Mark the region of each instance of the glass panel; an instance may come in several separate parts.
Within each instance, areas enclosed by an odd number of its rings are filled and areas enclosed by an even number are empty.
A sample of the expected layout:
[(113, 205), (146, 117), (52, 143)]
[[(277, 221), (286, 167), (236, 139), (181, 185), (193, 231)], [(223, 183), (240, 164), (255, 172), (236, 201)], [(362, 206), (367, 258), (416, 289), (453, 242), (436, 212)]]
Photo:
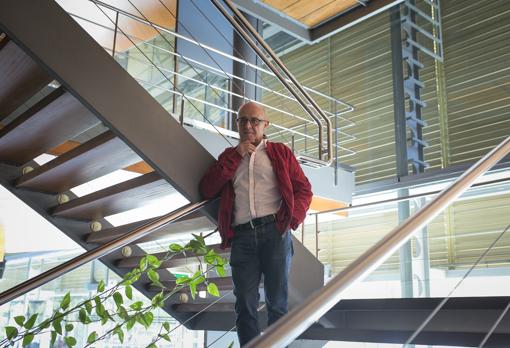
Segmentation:
[[(4, 251), (2, 256), (4, 271), (0, 281), (0, 293), (22, 282), (70, 259), (84, 250), (49, 222), (12, 194), (2, 186), (0, 186), (0, 230), (0, 249)], [(51, 267), (47, 264), (51, 258)]]
[[(405, 246), (393, 255), (364, 281), (354, 286), (345, 293), (345, 298), (436, 297), (446, 297), (487, 249), (492, 248), (452, 296), (502, 296), (507, 295), (505, 284), (510, 284), (510, 262), (507, 257), (510, 250), (510, 234), (505, 234), (493, 247), (492, 245), (509, 223), (506, 218), (510, 212), (510, 206), (506, 203), (510, 198), (510, 183), (504, 182), (470, 189), (448, 208), (411, 239), (410, 246)], [(319, 214), (319, 258), (326, 266), (331, 277), (337, 274), (398, 225), (398, 205), (405, 206), (405, 203), (390, 202), (357, 209), (350, 209), (348, 218), (332, 214)], [(315, 255), (315, 218), (309, 217), (305, 224), (305, 246)], [(433, 195), (408, 201), (411, 215), (432, 199)], [(413, 195), (423, 192), (437, 191), (438, 185), (410, 189), (408, 194)], [(397, 192), (390, 192), (379, 196), (365, 199), (379, 200), (396, 198)], [(410, 277), (402, 279), (401, 270), (405, 266), (410, 266)], [(364, 198), (356, 198), (353, 206), (361, 204)], [(401, 254), (408, 252), (408, 257)]]

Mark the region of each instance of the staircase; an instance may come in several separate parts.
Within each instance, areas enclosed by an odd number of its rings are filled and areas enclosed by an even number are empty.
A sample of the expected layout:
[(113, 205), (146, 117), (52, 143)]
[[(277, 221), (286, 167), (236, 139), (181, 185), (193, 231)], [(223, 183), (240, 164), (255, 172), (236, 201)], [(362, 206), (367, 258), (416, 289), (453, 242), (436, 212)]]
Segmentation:
[[(41, 1), (36, 4), (29, 1), (0, 3), (0, 29), (2, 33), (0, 44), (0, 121), (4, 125), (0, 130), (0, 183), (85, 249), (90, 250), (144, 224), (147, 220), (114, 227), (104, 217), (148, 205), (164, 197), (180, 194), (190, 201), (200, 201), (197, 184), (201, 175), (214, 159), (205, 149), (53, 1)], [(209, 231), (215, 228), (216, 207), (210, 206), (202, 212), (189, 215), (185, 220), (160, 229), (121, 252), (117, 251), (100, 260), (121, 276), (137, 265), (141, 257), (146, 254), (138, 244), (165, 238), (176, 233)], [(321, 263), (300, 244), (296, 249), (294, 261), (296, 270), (309, 269), (309, 274), (293, 273), (290, 283), (290, 303), (298, 303), (323, 284), (323, 268)], [(136, 171), (142, 175), (80, 197), (73, 194), (70, 189), (120, 169)], [(176, 280), (168, 269), (184, 265), (185, 259), (176, 258), (162, 264), (159, 272), (161, 281), (170, 284)], [(167, 303), (166, 311), (183, 323), (194, 313), (176, 312), (172, 306), (180, 302), (177, 295)], [(233, 302), (231, 278), (217, 280), (222, 294), (230, 294), (221, 301)], [(147, 279), (136, 287), (149, 298), (155, 294)], [(34, 159), (46, 152), (57, 156), (50, 161), (39, 166)], [(196, 298), (195, 303), (202, 304), (212, 300)], [(223, 256), (228, 257), (228, 250), (220, 250)], [(186, 326), (193, 329), (193, 323), (189, 321)]]

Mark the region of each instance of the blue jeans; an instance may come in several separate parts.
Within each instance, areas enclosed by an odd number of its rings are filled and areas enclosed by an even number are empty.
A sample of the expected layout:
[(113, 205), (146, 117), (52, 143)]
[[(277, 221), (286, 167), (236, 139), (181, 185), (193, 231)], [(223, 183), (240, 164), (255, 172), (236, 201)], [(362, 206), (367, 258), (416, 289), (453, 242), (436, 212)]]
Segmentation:
[(260, 334), (257, 309), (260, 297), (259, 292), (259, 285), (262, 273), (264, 277), (264, 285), (266, 306), (268, 315), (268, 327), (288, 312), (288, 279), (293, 251), (291, 234), (289, 230), (283, 235), (279, 233), (274, 222), (250, 230), (236, 231), (232, 244), (230, 262), (234, 287), (237, 332), (241, 347)]

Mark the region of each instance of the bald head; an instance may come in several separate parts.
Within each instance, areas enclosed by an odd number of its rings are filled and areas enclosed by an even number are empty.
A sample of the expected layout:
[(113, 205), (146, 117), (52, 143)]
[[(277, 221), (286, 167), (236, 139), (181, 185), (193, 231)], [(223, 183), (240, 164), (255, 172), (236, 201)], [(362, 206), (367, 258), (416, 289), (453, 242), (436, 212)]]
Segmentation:
[(238, 113), (238, 117), (254, 116), (262, 120), (267, 120), (266, 114), (264, 108), (260, 105), (254, 102), (248, 102), (240, 106)]
[(241, 142), (246, 141), (250, 141), (252, 144), (257, 145), (262, 141), (264, 134), (264, 130), (268, 127), (269, 123), (264, 108), (255, 102), (249, 102), (244, 104), (239, 108), (238, 115), (238, 129)]

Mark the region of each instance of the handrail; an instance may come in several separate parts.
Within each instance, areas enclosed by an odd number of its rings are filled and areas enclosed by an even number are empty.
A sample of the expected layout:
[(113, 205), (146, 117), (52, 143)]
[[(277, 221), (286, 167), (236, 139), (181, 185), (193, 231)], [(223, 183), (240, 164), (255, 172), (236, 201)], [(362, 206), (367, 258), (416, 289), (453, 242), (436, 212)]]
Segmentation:
[(303, 302), (265, 331), (263, 335), (258, 337), (249, 343), (245, 348), (264, 347), (283, 347), (290, 343), (316, 321), (329, 311), (341, 298), (342, 292), (358, 281), (362, 279), (379, 266), (411, 238), (413, 233), (423, 227), (473, 184), (477, 178), (483, 174), (510, 152), (510, 135), (470, 168), (460, 177), (414, 215), (408, 218), (331, 280), (328, 284), (313, 294), (308, 301)]
[(190, 203), (167, 214), (151, 221), (103, 245), (79, 255), (72, 259), (11, 288), (1, 293), (0, 294), (0, 306), (32, 290), (85, 264), (98, 258), (102, 257), (147, 235), (163, 225), (177, 221), (183, 217), (200, 209), (213, 200), (204, 200), (197, 203)]
[[(391, 203), (396, 203), (400, 202), (407, 201), (418, 198), (423, 198), (435, 195), (442, 192), (442, 190), (436, 190), (400, 197), (398, 197), (382, 200), (365, 203), (338, 208), (312, 212), (307, 214), (309, 216), (326, 214), (331, 213), (335, 213), (357, 209), (367, 208), (368, 207)], [(475, 188), (482, 187), (486, 185), (492, 185), (496, 184), (503, 183), (510, 181), (510, 178), (502, 178), (498, 179), (495, 179), (474, 184), (470, 187)]]
[[(304, 156), (300, 156), (304, 159), (319, 165), (329, 166), (333, 161), (333, 140), (331, 120), (326, 116), (318, 105), (309, 95), (264, 40), (247, 20), (244, 16), (234, 5), (230, 0), (222, 0), (234, 15), (230, 15), (218, 0), (210, 0), (220, 12), (232, 25), (248, 44), (274, 73), (289, 92), (291, 92), (306, 112), (317, 122), (319, 135), (319, 143), (318, 160)], [(327, 133), (327, 147), (328, 161), (323, 161), (323, 137), (322, 133), (323, 129), (323, 125), (321, 121), (313, 112), (310, 108), (310, 104), (314, 109), (326, 123)], [(300, 96), (291, 86), (287, 81), (278, 68), (282, 70), (301, 94)], [(275, 66), (258, 46), (261, 45), (278, 67)], [(252, 36), (258, 42), (254, 42), (245, 30), (246, 28)], [(306, 100), (303, 100), (303, 95)]]

